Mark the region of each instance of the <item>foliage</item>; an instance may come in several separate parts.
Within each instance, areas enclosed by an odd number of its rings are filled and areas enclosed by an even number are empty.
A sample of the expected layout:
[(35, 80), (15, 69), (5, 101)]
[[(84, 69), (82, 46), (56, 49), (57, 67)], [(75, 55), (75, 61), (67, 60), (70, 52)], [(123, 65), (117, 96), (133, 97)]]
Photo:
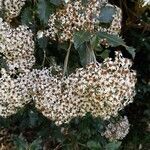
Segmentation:
[(20, 112), (16, 115), (4, 120), (1, 117), (1, 126), (6, 127), (10, 129), (11, 133), (13, 133), (13, 140), (16, 147), (20, 150), (39, 150), (43, 148), (41, 147), (44, 147), (48, 149), (62, 149), (70, 149), (74, 150), (79, 149), (84, 150), (89, 149), (93, 150), (100, 149), (107, 149), (111, 146), (113, 150), (117, 149), (117, 148), (120, 144), (120, 142), (116, 142), (108, 143), (110, 142), (103, 137), (102, 137), (100, 133), (104, 130), (105, 123), (99, 118), (94, 118), (89, 114), (82, 118), (75, 118), (71, 120), (70, 124), (65, 124), (59, 127), (45, 118), (40, 114), (37, 111), (33, 106), (32, 110), (28, 106), (21, 112)]
[[(128, 149), (131, 150), (135, 149), (139, 149), (139, 148), (147, 150), (150, 146), (149, 142), (150, 138), (149, 133), (149, 124), (150, 122), (149, 113), (147, 113), (150, 109), (149, 95), (150, 91), (149, 80), (150, 69), (149, 71), (150, 65), (150, 44), (149, 46), (150, 41), (149, 30), (150, 32), (149, 23), (149, 14), (150, 10), (148, 5), (142, 7), (143, 3), (144, 2), (140, 0), (138, 1), (133, 1), (133, 2), (128, 9), (124, 7), (126, 14), (124, 22), (125, 26), (123, 32), (123, 38), (125, 38), (128, 45), (132, 45), (136, 50), (136, 53), (134, 61), (134, 66), (133, 66), (137, 71), (138, 82), (137, 83), (137, 94), (135, 98), (135, 102), (129, 107), (125, 109), (128, 115), (130, 121), (132, 125), (132, 128), (130, 129), (130, 133), (126, 138), (124, 141), (122, 148), (124, 150)], [(129, 7), (129, 3), (125, 2), (127, 3), (123, 5), (128, 5)]]

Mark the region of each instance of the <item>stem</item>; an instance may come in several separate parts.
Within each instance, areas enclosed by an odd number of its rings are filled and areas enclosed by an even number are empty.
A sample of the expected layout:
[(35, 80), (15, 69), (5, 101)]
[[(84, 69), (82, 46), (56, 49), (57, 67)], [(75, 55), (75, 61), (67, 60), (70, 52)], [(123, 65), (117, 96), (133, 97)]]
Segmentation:
[(77, 144), (83, 147), (87, 147), (86, 148), (88, 147), (84, 144), (80, 143)]
[(46, 53), (44, 48), (43, 50), (44, 56), (42, 64), (43, 68), (44, 66), (44, 65), (46, 58)]
[(61, 148), (62, 146), (60, 143), (59, 146), (58, 144), (54, 150), (57, 150)]
[(64, 78), (67, 72), (68, 61), (69, 57), (72, 44), (71, 41), (67, 50), (67, 53), (65, 58), (64, 65), (63, 76)]

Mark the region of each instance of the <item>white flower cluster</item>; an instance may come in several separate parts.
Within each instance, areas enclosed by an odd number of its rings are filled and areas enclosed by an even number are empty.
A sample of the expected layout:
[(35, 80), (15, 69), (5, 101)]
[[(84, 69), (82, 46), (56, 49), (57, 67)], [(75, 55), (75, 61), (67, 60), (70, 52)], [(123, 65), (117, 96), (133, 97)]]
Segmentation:
[(17, 79), (12, 79), (3, 69), (1, 70), (2, 74), (0, 80), (0, 96), (1, 94), (0, 103), (0, 116), (6, 117), (17, 112), (17, 109), (22, 107), (31, 101), (31, 99), (34, 100), (36, 108), (45, 116), (50, 119), (56, 122), (57, 126), (63, 123), (68, 123), (73, 117), (82, 116), (89, 112), (95, 117), (101, 117), (108, 120), (112, 116), (117, 116), (119, 111), (123, 109), (127, 105), (132, 102), (135, 94), (136, 73), (134, 71), (130, 71), (130, 67), (132, 64), (130, 60), (123, 58), (121, 54), (117, 52), (115, 61), (113, 61), (109, 58), (105, 60), (103, 64), (90, 64), (85, 68), (77, 69), (77, 71), (66, 78), (62, 78), (61, 69), (56, 66), (49, 69), (38, 70), (34, 69), (31, 71), (18, 75)]
[[(0, 53), (5, 56), (3, 56), (6, 61), (7, 69), (8, 69), (7, 73), (4, 69), (1, 69), (0, 86), (0, 96), (1, 94), (0, 101), (0, 115), (4, 117), (6, 117), (16, 113), (18, 109), (24, 107), (24, 104), (25, 105), (31, 101), (30, 95), (28, 94), (27, 87), (28, 80), (24, 78), (24, 74), (29, 72), (35, 62), (34, 51), (34, 44), (32, 31), (27, 28), (29, 27), (23, 26), (23, 25), (16, 28), (11, 28), (10, 25), (5, 22), (0, 18)], [(14, 79), (12, 76), (17, 74), (19, 73), (18, 77)]]
[[(108, 120), (112, 116), (117, 116), (119, 111), (123, 109), (127, 105), (132, 102), (134, 97), (135, 93), (136, 73), (134, 71), (130, 71), (130, 67), (132, 63), (127, 59), (123, 58), (120, 53), (118, 53), (114, 62), (110, 58), (105, 60), (103, 64), (90, 64), (85, 68), (77, 69), (76, 73), (71, 74), (68, 78), (64, 79), (60, 82), (59, 80), (53, 78), (49, 79), (46, 76), (41, 78), (40, 81), (41, 82), (38, 88), (38, 97), (36, 101), (35, 99), (36, 106), (43, 114), (43, 115), (56, 122), (56, 124), (68, 123), (73, 117), (82, 116), (89, 112), (95, 117), (101, 117)], [(48, 79), (50, 83), (47, 83)], [(51, 86), (50, 89), (47, 87)], [(52, 79), (52, 84), (50, 81)]]
[(4, 23), (0, 17), (0, 53), (2, 53), (5, 57), (9, 70), (12, 73), (20, 72), (24, 72), (32, 67), (35, 62), (34, 51), (34, 46), (33, 35), (31, 30), (29, 30), (27, 26), (21, 25), (19, 27), (15, 28), (11, 28), (10, 25), (5, 22)]
[[(62, 116), (61, 120), (63, 123), (63, 116), (69, 117), (66, 115), (68, 114), (64, 114), (65, 112), (61, 110), (61, 106), (63, 101), (61, 98), (62, 94), (61, 87), (61, 80), (59, 77), (59, 75), (61, 76), (61, 74), (55, 75), (56, 76), (52, 76), (52, 75), (48, 69), (45, 69), (41, 70), (33, 70), (30, 75), (30, 81), (29, 85), (31, 85), (32, 89), (30, 89), (32, 97), (33, 101), (34, 100), (36, 108), (38, 108), (39, 111), (43, 113), (43, 115), (48, 117), (52, 120), (58, 122), (60, 121), (60, 117), (57, 118), (57, 116)], [(33, 84), (34, 82), (34, 86), (33, 88)], [(58, 67), (54, 68), (57, 69), (57, 68)]]
[(127, 117), (125, 116), (126, 117), (122, 118), (118, 121), (116, 122), (118, 123), (112, 123), (112, 122), (109, 124), (108, 125), (106, 128), (106, 130), (103, 134), (102, 132), (102, 136), (104, 136), (110, 140), (112, 141), (113, 140), (122, 140), (129, 132), (130, 125)]
[[(34, 69), (30, 72), (31, 71), (26, 71), (25, 73), (21, 73), (15, 78), (11, 77), (6, 71), (6, 70), (2, 68), (1, 70), (0, 85), (0, 96), (1, 94), (0, 101), (0, 116), (4, 117), (5, 118), (14, 114), (17, 113), (18, 110), (22, 108), (27, 104), (31, 102), (31, 100), (37, 100), (35, 101), (41, 100), (45, 95), (45, 98), (50, 99), (51, 99), (51, 103), (55, 97), (52, 97), (53, 93), (54, 92), (50, 89), (57, 88), (57, 84), (55, 82), (57, 79), (58, 77), (60, 83), (60, 79), (59, 75), (56, 79), (55, 75), (53, 78), (52, 74), (54, 74), (58, 73), (62, 76), (60, 73), (60, 67), (55, 67), (55, 66), (48, 69), (44, 69), (40, 70)], [(56, 99), (53, 101), (57, 101), (57, 99)]]
[(45, 31), (44, 31), (46, 36), (48, 36), (54, 40), (55, 40), (57, 35), (58, 39), (62, 42), (63, 41), (72, 40), (70, 41), (74, 40), (72, 39), (74, 31), (85, 30), (91, 32), (98, 31), (102, 31), (117, 35), (120, 31), (121, 27), (121, 23), (122, 17), (121, 9), (115, 6), (116, 10), (114, 15), (112, 16), (113, 18), (112, 22), (108, 28), (103, 27), (98, 24), (100, 23), (98, 19), (98, 18), (101, 12), (101, 8), (103, 7), (108, 3), (107, 0), (95, 0), (87, 1), (89, 2), (85, 5), (82, 4), (81, 0), (75, 0), (77, 1), (72, 1), (68, 2), (64, 8), (60, 9), (50, 16), (48, 26), (49, 24), (49, 29)]
[(28, 103), (31, 101), (30, 95), (28, 94), (27, 87), (28, 86), (27, 84), (28, 80), (23, 78), (22, 76), (21, 76), (16, 79), (12, 79), (9, 74), (8, 75), (4, 69), (1, 69), (0, 87), (0, 116), (5, 117), (7, 117), (11, 115), (16, 113), (18, 110), (19, 109), (23, 107)]
[(4, 11), (4, 14), (7, 21), (11, 21), (11, 19), (17, 17), (20, 13), (20, 12), (26, 1), (27, 0), (0, 0), (1, 5), (2, 5), (2, 3), (4, 4), (2, 9), (2, 6), (0, 8), (1, 9), (5, 10)]

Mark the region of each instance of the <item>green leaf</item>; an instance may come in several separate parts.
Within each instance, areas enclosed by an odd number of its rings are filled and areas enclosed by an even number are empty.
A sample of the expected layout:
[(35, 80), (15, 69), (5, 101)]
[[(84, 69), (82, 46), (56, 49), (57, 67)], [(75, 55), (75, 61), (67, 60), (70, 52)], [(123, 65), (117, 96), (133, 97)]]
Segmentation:
[(28, 146), (28, 143), (26, 139), (21, 135), (18, 137), (16, 136), (13, 138), (14, 144), (17, 150), (27, 150)]
[(89, 48), (91, 47), (87, 47), (87, 46), (85, 43), (81, 45), (77, 50), (79, 54), (80, 60), (82, 66), (86, 66), (88, 64), (92, 62), (95, 62), (95, 55), (93, 50), (91, 49)]
[(33, 20), (31, 19), (33, 19), (32, 16), (33, 18), (32, 14), (33, 16), (32, 9), (31, 7), (27, 7), (22, 11), (21, 18), (21, 23), (25, 25), (30, 25), (28, 24), (32, 23)]
[(109, 57), (109, 52), (111, 52), (107, 49), (103, 51), (100, 55), (104, 60), (106, 58)]
[(1, 55), (0, 53), (0, 68), (5, 68), (8, 72), (9, 70), (9, 69), (7, 65), (6, 59), (2, 56)]
[(110, 46), (115, 47), (122, 45), (126, 45), (125, 44), (124, 40), (116, 35), (111, 35), (105, 32), (98, 32), (98, 34), (97, 34), (100, 39), (106, 39), (108, 42)]
[(87, 143), (87, 147), (91, 150), (101, 150), (102, 149), (100, 144), (98, 142), (94, 141), (90, 140), (92, 141), (88, 141)]
[(112, 142), (108, 144), (107, 144), (105, 148), (107, 150), (118, 150), (121, 144), (121, 142)]
[(116, 7), (112, 5), (106, 5), (102, 7), (101, 10), (99, 17), (98, 15), (98, 20), (102, 23), (107, 23), (105, 24), (110, 23), (114, 20), (112, 19), (114, 19), (113, 16), (114, 15), (116, 11)]
[(81, 65), (84, 66), (88, 63), (87, 62), (86, 56), (87, 58), (86, 53), (86, 45), (84, 45), (86, 44), (82, 45), (78, 48), (78, 52), (80, 59)]
[(29, 110), (29, 123), (31, 128), (35, 126), (38, 122), (38, 118), (39, 120), (37, 113), (31, 110), (30, 112)]
[(91, 38), (90, 43), (92, 47), (92, 49), (95, 49), (98, 45), (99, 41), (99, 37), (96, 35), (95, 35)]
[(50, 0), (51, 3), (57, 6), (61, 5), (62, 4), (62, 0)]
[(118, 35), (111, 35), (105, 32), (98, 32), (97, 35), (100, 39), (106, 39), (110, 46), (115, 47), (120, 46), (124, 46), (128, 52), (132, 55), (133, 59), (135, 56), (135, 49), (126, 45), (126, 44), (122, 38), (117, 36)]
[(67, 50), (69, 46), (69, 43), (67, 42), (62, 42), (64, 43), (59, 43), (58, 46), (59, 49)]
[(38, 39), (38, 44), (41, 49), (46, 49), (47, 45), (48, 45), (48, 41), (46, 37), (41, 37), (43, 38)]
[(91, 37), (91, 33), (90, 33), (86, 31), (77, 31), (79, 32), (75, 32), (73, 37), (74, 45), (75, 49), (78, 49), (84, 42), (89, 41)]
[(29, 150), (42, 150), (42, 145), (41, 147), (42, 140), (41, 139), (37, 139), (33, 141), (29, 146)]
[(132, 55), (133, 59), (135, 57), (135, 53), (136, 49), (132, 47), (124, 45), (124, 46), (128, 52)]
[(47, 24), (50, 14), (54, 11), (54, 5), (53, 7), (52, 2), (51, 4), (49, 0), (38, 0), (37, 6), (38, 16), (39, 14), (39, 19), (45, 24)]

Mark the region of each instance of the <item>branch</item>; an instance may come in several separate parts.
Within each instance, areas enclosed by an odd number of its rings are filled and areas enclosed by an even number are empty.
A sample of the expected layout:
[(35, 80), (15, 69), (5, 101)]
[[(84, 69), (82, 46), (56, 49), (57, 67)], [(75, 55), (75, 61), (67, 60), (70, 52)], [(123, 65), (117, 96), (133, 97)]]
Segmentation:
[(72, 44), (71, 41), (67, 50), (67, 53), (65, 58), (64, 65), (63, 76), (64, 78), (67, 73), (67, 71), (68, 61), (69, 57)]

